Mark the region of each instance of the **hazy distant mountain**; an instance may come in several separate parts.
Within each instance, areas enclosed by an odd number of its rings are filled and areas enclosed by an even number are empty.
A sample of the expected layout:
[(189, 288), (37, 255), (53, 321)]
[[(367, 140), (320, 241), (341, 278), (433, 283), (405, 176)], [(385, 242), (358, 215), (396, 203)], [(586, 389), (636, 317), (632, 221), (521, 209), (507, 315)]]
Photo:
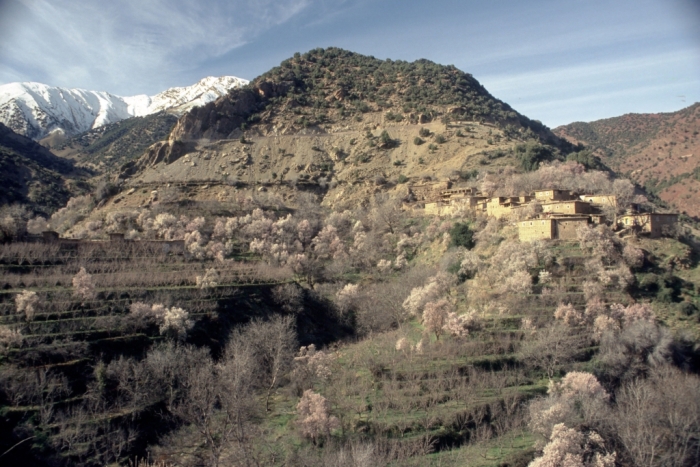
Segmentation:
[(31, 82), (23, 83), (12, 83), (0, 86), (0, 121), (19, 134), (38, 140), (53, 132), (58, 131), (70, 136), (111, 123), (135, 116), (145, 116), (162, 111), (166, 111), (179, 114), (196, 106), (204, 105), (227, 93), (231, 89), (247, 84), (246, 80), (230, 76), (208, 77), (191, 86), (171, 88), (154, 96), (140, 95), (128, 97), (121, 97), (105, 92), (101, 92), (53, 87), (44, 84)]

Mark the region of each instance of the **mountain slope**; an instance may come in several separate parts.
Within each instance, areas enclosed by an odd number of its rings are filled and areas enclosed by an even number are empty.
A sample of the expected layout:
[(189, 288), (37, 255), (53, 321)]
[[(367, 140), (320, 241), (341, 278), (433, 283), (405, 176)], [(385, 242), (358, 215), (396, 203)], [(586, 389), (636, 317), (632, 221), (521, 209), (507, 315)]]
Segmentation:
[(56, 156), (48, 150), (32, 140), (16, 133), (4, 125), (0, 123), (0, 187), (0, 205), (18, 203), (27, 205), (36, 211), (47, 214), (65, 205), (71, 196), (85, 191), (89, 188), (85, 181), (87, 173), (75, 168), (72, 162)]
[(561, 159), (574, 147), (555, 135), (541, 123), (529, 119), (489, 94), (472, 76), (451, 66), (443, 66), (424, 60), (412, 62), (381, 60), (331, 47), (297, 55), (257, 78), (246, 87), (233, 90), (218, 100), (192, 110), (181, 117), (167, 140), (154, 144), (142, 158), (123, 167), (119, 177), (129, 185), (201, 182), (220, 196), (232, 185), (276, 192), (287, 199), (300, 187), (318, 192), (328, 204), (353, 204), (364, 202), (376, 192), (396, 189), (396, 196), (405, 196), (405, 182), (421, 183), (425, 180), (467, 179), (487, 167), (492, 171), (514, 166), (530, 171), (542, 161)]
[(603, 159), (605, 163), (617, 171), (626, 174), (632, 179), (642, 185), (678, 210), (694, 217), (700, 217), (700, 205), (696, 202), (700, 188), (700, 102), (676, 112), (653, 114), (629, 114), (618, 117), (586, 123), (577, 122), (554, 129), (554, 133), (574, 143), (581, 143), (587, 146)]
[(193, 110), (183, 117), (174, 132), (174, 138), (225, 138), (242, 124), (254, 125), (257, 134), (292, 133), (310, 127), (324, 127), (342, 121), (352, 121), (351, 116), (371, 112), (385, 112), (389, 120), (399, 122), (425, 123), (439, 119), (446, 123), (452, 120), (467, 120), (497, 124), (501, 127), (511, 126), (513, 131), (530, 131), (528, 136), (542, 138), (554, 143), (557, 139), (546, 127), (519, 114), (506, 104), (496, 99), (474, 78), (452, 66), (442, 66), (426, 60), (411, 62), (382, 60), (335, 48), (315, 50), (292, 58), (254, 80), (249, 87), (234, 90), (214, 103)]
[(38, 83), (12, 83), (0, 86), (0, 121), (18, 133), (33, 139), (40, 139), (53, 132), (59, 131), (70, 136), (111, 123), (135, 116), (144, 116), (163, 111), (181, 113), (195, 106), (202, 105), (223, 95), (232, 88), (245, 85), (248, 81), (235, 77), (225, 76), (220, 78), (208, 77), (191, 86), (172, 88), (153, 96), (142, 95), (129, 97), (120, 97), (109, 93), (53, 87)]
[(161, 112), (155, 114), (139, 117), (134, 117), (105, 125), (85, 132), (57, 143), (41, 140), (42, 144), (49, 143), (54, 154), (74, 160), (82, 165), (87, 165), (94, 169), (104, 173), (142, 155), (152, 144), (167, 138), (170, 132), (177, 121), (177, 117), (169, 113)]

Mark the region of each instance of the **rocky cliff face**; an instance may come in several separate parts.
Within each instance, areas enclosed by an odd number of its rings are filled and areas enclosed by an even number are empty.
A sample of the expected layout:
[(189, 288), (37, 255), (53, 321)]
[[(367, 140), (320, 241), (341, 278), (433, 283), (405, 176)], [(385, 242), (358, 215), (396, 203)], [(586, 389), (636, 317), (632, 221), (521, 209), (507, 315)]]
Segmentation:
[(241, 125), (247, 124), (242, 128), (247, 128), (248, 119), (257, 112), (264, 109), (272, 99), (285, 96), (291, 87), (291, 83), (284, 82), (278, 83), (263, 80), (252, 84), (249, 88), (235, 89), (215, 101), (194, 109), (183, 115), (176, 125), (170, 137), (171, 140), (219, 139), (230, 139), (241, 135)]

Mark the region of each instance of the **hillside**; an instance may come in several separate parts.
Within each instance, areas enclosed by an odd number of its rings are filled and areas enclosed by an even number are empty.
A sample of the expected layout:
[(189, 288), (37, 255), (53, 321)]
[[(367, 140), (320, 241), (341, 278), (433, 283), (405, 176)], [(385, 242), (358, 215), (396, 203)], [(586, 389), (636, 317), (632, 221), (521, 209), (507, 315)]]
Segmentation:
[(0, 461), (8, 465), (174, 467), (359, 467), (692, 466), (700, 448), (700, 242), (683, 218), (661, 213), (622, 216), (633, 204), (652, 209), (629, 180), (617, 177), (598, 159), (499, 102), (467, 73), (421, 60), (413, 63), (382, 61), (336, 49), (318, 49), (285, 62), (248, 85), (172, 121), (162, 114), (125, 121), (67, 140), (62, 160), (32, 141), (5, 130), (15, 149), (33, 148), (40, 167), (63, 161), (56, 171), (86, 164), (109, 176), (90, 195), (75, 196), (47, 219), (15, 219), (0, 211), (0, 229), (10, 222), (32, 234), (0, 243)]
[(700, 217), (700, 205), (696, 202), (700, 187), (700, 102), (676, 112), (653, 114), (628, 114), (623, 116), (586, 123), (577, 122), (554, 129), (554, 133), (574, 143), (581, 143), (587, 146), (600, 156), (605, 163), (618, 172), (625, 174), (676, 209), (696, 218)]
[(134, 159), (140, 157), (149, 146), (167, 137), (177, 121), (177, 117), (168, 113), (161, 112), (143, 117), (133, 117), (96, 128), (67, 139), (63, 138), (44, 138), (40, 143), (49, 145), (54, 153), (62, 157), (70, 158), (81, 164), (103, 173), (109, 172)]
[(399, 181), (443, 180), (467, 175), (486, 167), (496, 170), (510, 166), (529, 171), (541, 161), (563, 159), (573, 148), (541, 124), (519, 114), (506, 104), (494, 98), (470, 75), (455, 68), (421, 60), (412, 63), (377, 59), (338, 49), (330, 48), (299, 54), (257, 78), (247, 87), (232, 90), (227, 96), (191, 111), (181, 117), (167, 141), (156, 144), (138, 161), (123, 167), (121, 178), (132, 185), (198, 181), (211, 187), (236, 185), (256, 189), (265, 188), (290, 196), (290, 187), (303, 186), (323, 194), (327, 203), (347, 202), (351, 204), (367, 200), (380, 186), (384, 190), (394, 189)]
[(86, 171), (74, 167), (73, 163), (65, 159), (58, 157), (42, 146), (30, 139), (15, 133), (0, 122), (0, 186), (0, 205), (16, 203), (25, 204), (37, 212), (48, 214), (65, 205), (71, 196), (84, 192), (88, 187), (85, 181), (88, 175)]

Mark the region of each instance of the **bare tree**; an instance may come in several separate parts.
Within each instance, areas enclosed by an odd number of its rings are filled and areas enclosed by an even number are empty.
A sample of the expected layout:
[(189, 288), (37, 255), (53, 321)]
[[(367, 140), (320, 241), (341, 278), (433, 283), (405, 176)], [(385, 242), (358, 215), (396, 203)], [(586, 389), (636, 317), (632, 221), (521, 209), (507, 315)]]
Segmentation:
[(520, 357), (526, 365), (542, 369), (550, 379), (553, 377), (557, 368), (573, 359), (579, 352), (585, 343), (583, 337), (573, 332), (566, 326), (559, 323), (553, 323), (546, 327), (537, 330), (532, 338), (524, 343), (520, 352)]
[(643, 467), (689, 466), (696, 465), (700, 455), (700, 379), (694, 375), (685, 374), (670, 367), (664, 367), (654, 371), (649, 379), (637, 379), (625, 385), (617, 394), (617, 410), (609, 417), (612, 427), (619, 437), (628, 455), (635, 465)]
[(393, 234), (399, 230), (405, 218), (405, 214), (401, 208), (400, 201), (383, 194), (377, 194), (372, 201), (372, 206), (370, 212), (370, 216), (374, 229), (382, 231), (387, 231)]
[(250, 341), (257, 363), (262, 385), (266, 393), (265, 406), (269, 412), (269, 401), (275, 389), (279, 384), (282, 377), (290, 370), (297, 347), (297, 341), (295, 329), (295, 319), (291, 316), (277, 316), (269, 321), (256, 320), (246, 326), (242, 336)]

